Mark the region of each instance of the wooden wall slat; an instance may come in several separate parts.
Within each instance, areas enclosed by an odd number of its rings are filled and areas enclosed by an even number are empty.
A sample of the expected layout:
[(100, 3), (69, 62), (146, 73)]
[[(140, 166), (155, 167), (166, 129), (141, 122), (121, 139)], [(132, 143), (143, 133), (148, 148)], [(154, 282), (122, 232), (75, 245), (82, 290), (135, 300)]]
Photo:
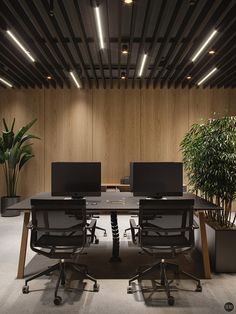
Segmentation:
[(45, 93), (45, 169), (45, 189), (50, 191), (51, 177), (51, 162), (60, 161), (92, 161), (92, 95), (91, 91), (74, 89), (70, 90), (66, 89), (64, 90), (46, 90)]
[[(23, 196), (31, 195), (41, 191), (50, 191), (50, 165), (52, 161), (102, 161), (102, 181), (108, 183), (119, 182), (120, 178), (129, 174), (129, 162), (134, 160), (161, 161), (178, 161), (182, 159), (179, 149), (179, 143), (190, 126), (195, 122), (200, 122), (201, 118), (205, 119), (212, 116), (214, 111), (222, 115), (236, 115), (236, 89), (230, 89), (154, 89), (123, 89), (106, 89), (80, 90), (76, 89), (38, 90), (6, 90), (0, 91), (0, 122), (2, 128), (2, 118), (5, 117), (9, 121), (16, 117), (16, 127), (20, 127), (35, 117), (39, 118), (31, 132), (41, 137), (41, 141), (34, 141), (34, 150), (35, 156), (22, 171), (19, 188), (19, 194)], [(3, 174), (1, 170), (0, 181), (0, 195), (4, 194)]]
[(140, 157), (140, 90), (132, 90), (118, 89), (116, 90), (94, 90), (93, 95), (93, 159), (102, 162), (102, 181), (112, 183), (119, 181), (122, 176), (129, 175), (129, 162), (135, 159), (139, 161)]

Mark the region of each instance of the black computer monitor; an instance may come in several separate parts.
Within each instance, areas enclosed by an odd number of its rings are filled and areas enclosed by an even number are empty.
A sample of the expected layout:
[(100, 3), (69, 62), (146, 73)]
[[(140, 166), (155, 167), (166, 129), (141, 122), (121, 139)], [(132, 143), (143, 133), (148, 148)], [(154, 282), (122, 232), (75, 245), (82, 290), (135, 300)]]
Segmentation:
[(134, 196), (144, 196), (149, 197), (160, 198), (164, 196), (183, 196), (183, 164), (180, 162), (131, 162), (130, 166), (131, 190)]
[(53, 162), (51, 169), (51, 192), (52, 196), (69, 196), (75, 198), (81, 198), (87, 196), (97, 196), (101, 195), (101, 162)]

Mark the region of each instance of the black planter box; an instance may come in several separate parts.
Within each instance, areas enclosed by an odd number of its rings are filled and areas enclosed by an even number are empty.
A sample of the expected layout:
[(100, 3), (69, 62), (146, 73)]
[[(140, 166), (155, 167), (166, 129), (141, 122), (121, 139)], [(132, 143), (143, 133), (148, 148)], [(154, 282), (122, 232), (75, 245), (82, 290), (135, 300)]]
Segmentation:
[[(210, 257), (211, 269), (215, 272), (226, 272), (228, 273), (232, 272), (236, 272), (236, 229), (217, 230), (210, 226), (206, 222), (206, 229), (208, 244), (209, 255)], [(201, 244), (200, 231), (201, 230), (197, 229), (195, 235), (195, 245), (197, 249), (201, 251)], [(199, 218), (195, 217), (196, 222), (198, 223), (198, 219)]]

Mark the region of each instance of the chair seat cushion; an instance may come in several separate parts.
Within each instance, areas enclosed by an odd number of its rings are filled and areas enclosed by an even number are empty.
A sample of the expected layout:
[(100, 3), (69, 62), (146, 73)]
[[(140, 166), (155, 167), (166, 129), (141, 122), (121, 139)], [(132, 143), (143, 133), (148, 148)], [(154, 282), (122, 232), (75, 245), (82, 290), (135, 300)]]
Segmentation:
[(58, 247), (78, 247), (83, 246), (83, 236), (81, 235), (72, 236), (64, 237), (66, 236), (52, 235), (43, 235), (38, 239), (34, 245), (34, 246), (39, 247), (45, 248)]
[(181, 235), (165, 236), (166, 235), (160, 236), (150, 236), (146, 235), (148, 236), (142, 236), (141, 245), (141, 246), (146, 247), (184, 247), (189, 246), (189, 242), (187, 238)]

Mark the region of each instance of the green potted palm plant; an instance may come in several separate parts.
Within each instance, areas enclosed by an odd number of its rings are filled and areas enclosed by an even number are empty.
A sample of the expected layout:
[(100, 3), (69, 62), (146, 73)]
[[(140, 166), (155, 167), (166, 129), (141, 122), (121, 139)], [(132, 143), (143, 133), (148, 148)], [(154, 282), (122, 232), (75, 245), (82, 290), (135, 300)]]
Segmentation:
[(208, 239), (210, 239), (209, 246), (209, 252), (214, 270), (220, 272), (229, 272), (236, 271), (236, 252), (234, 247), (236, 240), (236, 213), (232, 211), (232, 204), (236, 197), (236, 116), (209, 119), (204, 123), (193, 125), (183, 139), (180, 145), (182, 151), (185, 170), (188, 178), (190, 188), (199, 195), (223, 208), (220, 210), (206, 212), (206, 216)]
[(19, 176), (23, 166), (34, 156), (32, 152), (32, 143), (28, 143), (30, 139), (40, 139), (36, 136), (31, 134), (25, 134), (30, 129), (37, 119), (33, 120), (26, 125), (21, 128), (14, 134), (15, 117), (10, 128), (9, 128), (4, 118), (3, 121), (4, 129), (2, 132), (2, 136), (0, 136), (0, 163), (2, 166), (3, 171), (3, 175), (5, 179), (6, 185), (6, 189), (7, 195), (1, 198), (1, 216), (16, 216), (20, 214), (20, 211), (7, 210), (7, 206), (8, 207), (18, 202), (20, 198), (17, 194), (17, 188)]

